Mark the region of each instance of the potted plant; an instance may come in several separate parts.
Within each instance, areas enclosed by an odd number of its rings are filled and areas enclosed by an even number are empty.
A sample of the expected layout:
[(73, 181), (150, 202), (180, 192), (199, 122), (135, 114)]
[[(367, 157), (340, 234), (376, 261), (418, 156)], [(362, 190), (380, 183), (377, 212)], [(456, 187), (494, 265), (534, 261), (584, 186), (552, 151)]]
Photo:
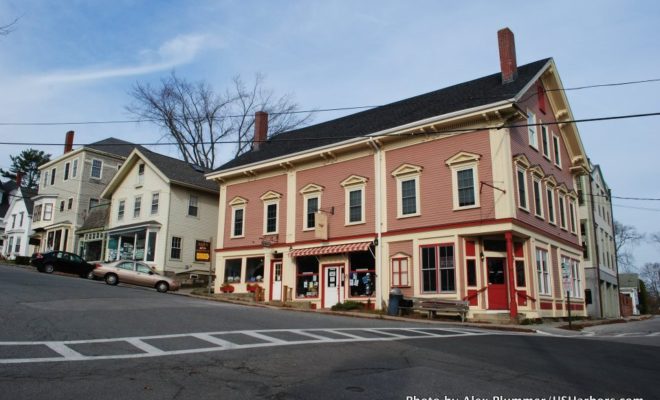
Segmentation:
[(220, 287), (220, 291), (223, 293), (233, 293), (234, 291), (234, 286), (228, 283), (225, 283)]

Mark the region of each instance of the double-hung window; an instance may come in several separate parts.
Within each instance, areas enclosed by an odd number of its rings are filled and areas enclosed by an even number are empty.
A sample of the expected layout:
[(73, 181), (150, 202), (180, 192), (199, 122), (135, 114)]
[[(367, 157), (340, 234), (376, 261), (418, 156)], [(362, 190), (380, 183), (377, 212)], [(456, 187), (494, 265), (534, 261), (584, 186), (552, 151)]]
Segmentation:
[(319, 208), (319, 197), (310, 197), (306, 199), (306, 210), (305, 215), (306, 219), (305, 226), (306, 229), (313, 229), (315, 226), (315, 215)]
[(73, 160), (72, 165), (72, 172), (71, 174), (72, 178), (76, 178), (77, 177), (78, 165), (78, 158), (77, 158)]
[(123, 220), (125, 211), (125, 200), (120, 200), (118, 204), (118, 209), (117, 220), (119, 221)]
[(197, 217), (198, 215), (198, 196), (192, 195), (190, 195), (189, 198), (188, 212), (188, 216), (192, 216)]
[(528, 203), (527, 190), (527, 183), (526, 170), (519, 167), (516, 169), (517, 173), (518, 197), (518, 204), (521, 209), (528, 210), (528, 206), (527, 201)]
[(574, 259), (570, 259), (572, 274), (572, 295), (575, 297), (582, 298), (582, 282), (579, 267), (579, 261)]
[(305, 186), (299, 191), (302, 196), (303, 212), (303, 221), (302, 229), (305, 231), (314, 230), (316, 226), (316, 212), (321, 209), (321, 195), (324, 187), (311, 183)]
[(534, 148), (538, 150), (538, 143), (536, 119), (536, 115), (532, 112), (528, 110), (527, 115), (528, 135), (529, 141), (529, 145)]
[(139, 163), (141, 164), (138, 164), (137, 185), (142, 185), (144, 182), (145, 168), (145, 164), (143, 163)]
[(171, 242), (171, 249), (170, 258), (176, 260), (180, 260), (181, 258), (182, 239), (179, 237), (174, 237), (173, 235)]
[(70, 162), (66, 162), (64, 166), (64, 169), (63, 180), (66, 181), (69, 179), (70, 168), (71, 166)]
[(53, 209), (53, 204), (51, 203), (48, 203), (44, 204), (44, 213), (43, 220), (45, 221), (49, 221), (52, 219)]
[(455, 276), (454, 247), (452, 243), (447, 245), (441, 245), (421, 246), (422, 293), (453, 292), (456, 290), (455, 285)]
[(365, 223), (365, 218), (364, 212), (365, 204), (365, 189), (367, 181), (367, 178), (355, 175), (352, 175), (340, 183), (345, 188), (345, 216), (345, 224), (347, 225)]
[(543, 205), (542, 196), (542, 189), (541, 180), (535, 177), (533, 179), (533, 186), (534, 206), (535, 210), (534, 211), (536, 216), (542, 218), (544, 217)]
[(151, 212), (152, 215), (158, 213), (159, 205), (159, 193), (152, 193)]
[(263, 205), (263, 230), (264, 234), (277, 234), (279, 230), (278, 226), (279, 224), (279, 203), (281, 198), (281, 194), (273, 191), (267, 191), (261, 198)]
[(562, 165), (561, 160), (561, 152), (560, 143), (561, 143), (558, 136), (553, 134), (553, 142), (554, 158), (554, 162), (557, 167), (561, 168)]
[(452, 174), (453, 198), (453, 206), (454, 210), (466, 209), (470, 208), (479, 207), (478, 172), (478, 162), (481, 156), (477, 154), (461, 151), (450, 158), (446, 161), (446, 165), (450, 167)]
[(134, 218), (138, 218), (140, 216), (141, 208), (141, 201), (142, 197), (140, 196), (136, 196), (134, 199)]
[(420, 205), (420, 179), (422, 167), (409, 164), (403, 164), (393, 171), (392, 174), (396, 180), (397, 196), (397, 217), (402, 218), (416, 216), (421, 214)]
[(554, 224), (556, 224), (555, 212), (554, 191), (552, 188), (548, 187), (547, 186), (546, 191), (547, 196), (546, 196), (548, 207), (548, 219), (549, 223)]
[(102, 167), (103, 163), (102, 160), (97, 159), (93, 159), (92, 161), (92, 165), (90, 174), (92, 178), (99, 179), (102, 177)]
[(549, 272), (548, 257), (548, 253), (545, 249), (536, 248), (536, 264), (538, 287), (539, 294), (550, 295), (550, 281)]
[(230, 237), (235, 238), (243, 237), (245, 228), (245, 215), (247, 203), (247, 200), (241, 197), (235, 197), (229, 204), (231, 208), (231, 216)]
[(54, 185), (55, 184), (56, 174), (56, 168), (53, 168), (51, 171), (51, 176), (50, 185)]
[(575, 234), (577, 233), (576, 224), (575, 206), (573, 200), (568, 200), (569, 204), (569, 209), (570, 227), (570, 231)]
[(559, 217), (560, 227), (563, 229), (567, 229), (566, 222), (566, 217), (565, 200), (565, 196), (564, 196), (560, 194), (559, 197)]
[(549, 161), (550, 157), (550, 142), (548, 129), (546, 125), (541, 125), (541, 134), (542, 146), (542, 150), (543, 156), (547, 158)]

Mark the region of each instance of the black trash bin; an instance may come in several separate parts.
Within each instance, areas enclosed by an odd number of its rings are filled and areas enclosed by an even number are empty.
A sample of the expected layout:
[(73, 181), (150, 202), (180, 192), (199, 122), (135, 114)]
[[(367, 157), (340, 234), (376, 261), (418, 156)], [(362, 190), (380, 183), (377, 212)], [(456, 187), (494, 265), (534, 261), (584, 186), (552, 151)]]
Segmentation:
[(398, 311), (400, 302), (403, 298), (403, 294), (399, 288), (393, 288), (390, 292), (389, 296), (388, 309), (388, 315), (393, 316), (398, 315)]

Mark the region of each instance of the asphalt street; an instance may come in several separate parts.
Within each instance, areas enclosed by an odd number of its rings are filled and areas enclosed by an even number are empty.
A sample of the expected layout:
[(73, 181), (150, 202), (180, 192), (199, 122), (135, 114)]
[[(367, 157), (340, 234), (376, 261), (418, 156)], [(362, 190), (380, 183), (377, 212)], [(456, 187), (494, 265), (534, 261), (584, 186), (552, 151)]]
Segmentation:
[(660, 399), (657, 377), (660, 373), (657, 325), (649, 325), (647, 335), (637, 335), (635, 344), (620, 341), (620, 336), (562, 337), (511, 333), (443, 325), (415, 324), (232, 305), (126, 286), (110, 287), (103, 283), (72, 277), (42, 274), (0, 264), (0, 398), (5, 399), (208, 399), (238, 399), (261, 398), (284, 399), (362, 399), (453, 398), (540, 397), (562, 396)]

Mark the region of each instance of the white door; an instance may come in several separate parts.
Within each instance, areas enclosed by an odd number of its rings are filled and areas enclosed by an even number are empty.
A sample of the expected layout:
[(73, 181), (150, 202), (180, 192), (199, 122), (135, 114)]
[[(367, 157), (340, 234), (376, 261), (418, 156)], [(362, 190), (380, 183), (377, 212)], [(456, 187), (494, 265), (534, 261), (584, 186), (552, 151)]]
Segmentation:
[(278, 301), (282, 300), (282, 262), (273, 262), (271, 269), (271, 300)]
[(342, 266), (328, 266), (324, 267), (323, 300), (323, 308), (329, 308), (338, 303), (343, 301), (342, 283), (341, 285), (342, 277)]

